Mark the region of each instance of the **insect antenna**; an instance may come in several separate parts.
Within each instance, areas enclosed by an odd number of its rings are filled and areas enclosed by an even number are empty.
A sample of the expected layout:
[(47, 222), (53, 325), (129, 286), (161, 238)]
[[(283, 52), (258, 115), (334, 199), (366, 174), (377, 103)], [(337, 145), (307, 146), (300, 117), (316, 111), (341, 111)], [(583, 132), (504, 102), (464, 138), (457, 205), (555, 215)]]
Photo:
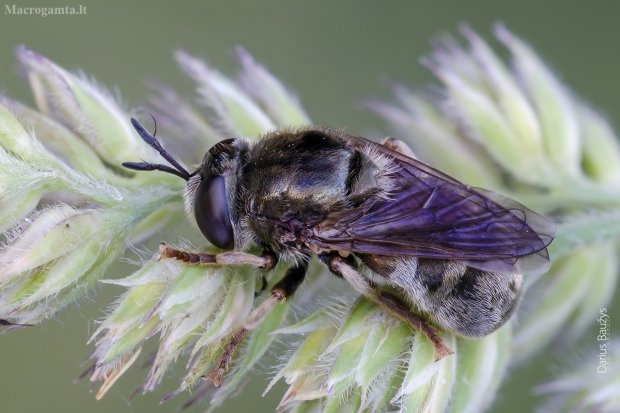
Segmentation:
[(157, 170), (173, 174), (182, 178), (187, 181), (190, 177), (184, 173), (177, 170), (168, 166), (160, 164), (156, 164), (145, 162), (123, 162), (122, 166), (129, 169), (143, 171), (148, 171)]
[(14, 323), (7, 320), (1, 319), (0, 320), (0, 326), (33, 326), (33, 324), (24, 324)]
[(146, 171), (157, 170), (173, 174), (187, 180), (191, 177), (191, 174), (180, 165), (161, 145), (155, 138), (156, 130), (156, 121), (155, 124), (155, 131), (152, 136), (136, 119), (131, 118), (131, 122), (133, 126), (143, 140), (157, 151), (165, 159), (172, 165), (175, 169), (165, 165), (145, 162), (126, 162), (122, 163), (123, 166), (129, 169)]

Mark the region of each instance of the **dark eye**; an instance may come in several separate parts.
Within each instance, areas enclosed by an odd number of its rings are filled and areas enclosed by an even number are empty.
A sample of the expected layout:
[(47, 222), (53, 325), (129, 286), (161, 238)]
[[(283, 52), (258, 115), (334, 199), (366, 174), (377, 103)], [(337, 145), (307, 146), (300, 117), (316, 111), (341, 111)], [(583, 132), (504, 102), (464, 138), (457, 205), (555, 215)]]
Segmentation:
[(230, 250), (234, 248), (234, 239), (233, 230), (229, 215), (225, 184), (225, 180), (223, 176), (207, 176), (200, 184), (196, 192), (196, 196), (194, 204), (194, 212), (197, 223), (201, 231), (208, 241), (220, 248)]

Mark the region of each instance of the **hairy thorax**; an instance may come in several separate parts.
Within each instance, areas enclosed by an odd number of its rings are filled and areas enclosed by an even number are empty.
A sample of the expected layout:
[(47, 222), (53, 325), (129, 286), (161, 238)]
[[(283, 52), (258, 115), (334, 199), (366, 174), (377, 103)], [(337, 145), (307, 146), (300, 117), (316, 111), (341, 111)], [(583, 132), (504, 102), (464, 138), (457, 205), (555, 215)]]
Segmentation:
[(259, 141), (251, 156), (244, 164), (243, 176), (252, 178), (243, 180), (241, 186), (240, 201), (245, 217), (244, 225), (257, 236), (257, 244), (267, 244), (277, 252), (290, 247), (307, 251), (304, 233), (323, 219), (329, 212), (346, 207), (350, 184), (349, 179), (356, 152), (349, 147), (344, 140), (310, 133), (303, 135), (292, 135), (284, 132)]

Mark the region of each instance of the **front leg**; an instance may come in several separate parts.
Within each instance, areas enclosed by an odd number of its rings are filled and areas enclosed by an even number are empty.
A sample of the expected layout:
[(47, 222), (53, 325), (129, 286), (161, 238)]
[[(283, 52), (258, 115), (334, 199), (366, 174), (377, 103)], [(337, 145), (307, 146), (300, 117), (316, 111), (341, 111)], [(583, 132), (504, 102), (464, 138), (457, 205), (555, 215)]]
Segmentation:
[(401, 299), (390, 293), (382, 290), (376, 286), (357, 271), (355, 261), (350, 254), (346, 259), (337, 254), (321, 254), (320, 259), (327, 264), (331, 272), (340, 277), (344, 278), (358, 292), (379, 305), (395, 317), (410, 324), (412, 327), (421, 332), (432, 342), (435, 348), (435, 356), (436, 362), (444, 357), (453, 353), (443, 342), (436, 329), (427, 323), (425, 319), (411, 311), (407, 305)]
[(195, 253), (179, 250), (171, 247), (161, 242), (159, 249), (159, 253), (160, 259), (169, 259), (171, 258), (179, 260), (191, 265), (249, 265), (257, 267), (267, 271), (273, 269), (277, 263), (277, 257), (272, 251), (264, 250), (261, 256), (257, 256), (242, 252), (225, 252), (217, 254), (203, 253)]

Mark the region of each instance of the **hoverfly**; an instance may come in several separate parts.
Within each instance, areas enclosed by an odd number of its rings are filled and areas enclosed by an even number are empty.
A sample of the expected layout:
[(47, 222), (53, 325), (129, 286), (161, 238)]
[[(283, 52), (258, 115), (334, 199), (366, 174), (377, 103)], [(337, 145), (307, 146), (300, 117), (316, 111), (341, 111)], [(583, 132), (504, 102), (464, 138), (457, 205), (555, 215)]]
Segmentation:
[[(307, 126), (270, 132), (256, 139), (227, 139), (210, 148), (197, 168), (192, 174), (176, 162), (138, 121), (132, 118), (132, 124), (145, 142), (157, 150), (173, 167), (145, 162), (124, 162), (123, 167), (141, 171), (158, 170), (176, 175), (188, 181), (184, 196), (187, 213), (211, 244), (229, 252), (210, 254), (181, 251), (162, 244), (160, 254), (162, 258), (176, 258), (191, 264), (247, 264), (270, 270), (281, 260), (291, 265), (284, 276), (271, 290), (271, 295), (251, 313), (226, 346), (215, 369), (205, 376), (218, 387), (236, 350), (247, 334), (256, 328), (277, 303), (289, 299), (303, 282), (312, 254), (317, 254), (333, 274), (349, 282), (354, 289), (424, 334), (434, 344), (437, 360), (451, 353), (433, 327), (421, 316), (411, 311), (410, 304), (416, 305), (437, 326), (467, 337), (482, 337), (502, 326), (516, 310), (522, 293), (524, 273), (543, 273), (549, 266), (547, 247), (554, 238), (555, 228), (551, 221), (511, 199), (483, 189), (471, 187), (409, 156), (408, 148), (398, 141), (388, 140), (381, 144), (334, 129)], [(375, 273), (387, 283), (402, 290), (408, 303), (374, 283), (368, 277), (367, 271)], [(257, 256), (243, 252), (251, 242), (263, 248), (263, 255)]]

